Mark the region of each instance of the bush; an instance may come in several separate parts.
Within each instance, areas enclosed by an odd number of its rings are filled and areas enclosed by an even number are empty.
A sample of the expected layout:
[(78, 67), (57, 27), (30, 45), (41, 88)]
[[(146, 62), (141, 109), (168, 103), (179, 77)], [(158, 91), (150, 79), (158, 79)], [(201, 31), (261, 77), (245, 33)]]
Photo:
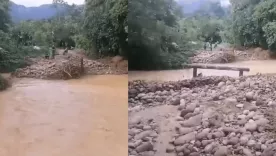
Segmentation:
[(28, 63), (26, 59), (26, 57), (33, 57), (40, 56), (44, 54), (45, 54), (46, 50), (48, 51), (48, 49), (44, 47), (43, 46), (40, 50), (36, 50), (32, 47), (34, 46), (25, 46), (17, 45), (15, 41), (11, 38), (9, 34), (5, 33), (0, 31), (0, 72), (11, 72), (18, 68), (26, 67), (24, 66), (28, 65)]

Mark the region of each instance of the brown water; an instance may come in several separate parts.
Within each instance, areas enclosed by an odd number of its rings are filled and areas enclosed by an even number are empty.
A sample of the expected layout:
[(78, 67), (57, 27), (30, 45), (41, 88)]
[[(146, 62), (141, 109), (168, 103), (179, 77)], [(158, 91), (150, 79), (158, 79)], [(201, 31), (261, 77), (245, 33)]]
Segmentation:
[[(179, 70), (147, 71), (130, 71), (128, 72), (129, 76), (129, 80), (133, 80), (162, 81), (175, 81), (179, 80), (192, 78), (192, 69), (182, 69), (184, 70)], [(250, 68), (250, 72), (244, 72), (244, 75), (253, 75), (259, 73), (276, 73), (276, 61), (274, 60), (264, 60), (260, 61), (250, 61), (238, 62), (226, 64), (215, 64), (217, 65), (224, 66), (241, 67), (245, 67)], [(198, 69), (198, 73), (202, 73), (204, 77), (205, 76), (227, 76), (238, 77), (239, 73), (238, 71), (217, 70), (205, 69)]]
[(28, 79), (19, 79), (14, 83), (12, 88), (0, 93), (0, 156), (96, 156), (127, 156), (127, 126), (128, 119), (127, 106), (127, 82), (128, 78), (127, 75), (122, 76), (89, 76), (82, 79), (66, 81), (51, 81)]

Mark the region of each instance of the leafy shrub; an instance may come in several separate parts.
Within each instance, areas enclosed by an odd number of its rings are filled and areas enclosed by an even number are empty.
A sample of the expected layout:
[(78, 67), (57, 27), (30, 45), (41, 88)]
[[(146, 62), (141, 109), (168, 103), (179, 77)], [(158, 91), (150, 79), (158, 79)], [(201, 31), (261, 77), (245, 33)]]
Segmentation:
[(13, 71), (18, 68), (24, 67), (29, 64), (28, 63), (26, 59), (26, 57), (33, 57), (40, 56), (44, 54), (46, 49), (44, 48), (43, 48), (40, 50), (36, 50), (32, 47), (34, 46), (25, 46), (17, 45), (15, 40), (12, 39), (8, 33), (5, 33), (0, 31), (0, 72), (9, 72)]

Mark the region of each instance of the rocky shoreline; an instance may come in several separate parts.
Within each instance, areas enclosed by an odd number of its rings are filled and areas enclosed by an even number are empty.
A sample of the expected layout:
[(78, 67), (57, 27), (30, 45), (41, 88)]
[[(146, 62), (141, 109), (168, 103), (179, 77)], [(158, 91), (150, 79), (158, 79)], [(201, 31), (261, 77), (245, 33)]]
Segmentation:
[[(169, 156), (171, 155), (184, 156), (188, 155), (195, 156), (273, 156), (276, 152), (276, 143), (275, 134), (276, 124), (275, 120), (276, 96), (276, 77), (267, 75), (257, 75), (237, 78), (225, 77), (205, 77), (194, 79), (175, 82), (166, 82), (162, 83), (154, 82), (137, 81), (129, 82), (129, 155), (134, 156)], [(158, 131), (148, 126), (152, 124), (142, 122), (147, 120), (154, 121), (155, 128), (158, 127)], [(170, 139), (163, 139), (164, 133)], [(144, 147), (141, 152), (141, 146)], [(155, 138), (150, 137), (155, 136)]]

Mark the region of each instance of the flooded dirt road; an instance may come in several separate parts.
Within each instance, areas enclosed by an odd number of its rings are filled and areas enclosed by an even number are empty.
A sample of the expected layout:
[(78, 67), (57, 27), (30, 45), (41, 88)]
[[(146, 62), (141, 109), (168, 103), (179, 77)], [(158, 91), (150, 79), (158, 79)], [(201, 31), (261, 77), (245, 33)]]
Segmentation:
[(127, 156), (127, 120), (128, 115), (127, 110), (127, 82), (128, 78), (127, 75), (113, 76), (109, 74), (104, 76), (88, 76), (78, 80), (60, 81), (50, 81), (30, 79), (17, 79), (12, 88), (0, 93), (0, 156), (93, 156)]
[[(153, 71), (129, 71), (129, 80), (138, 80), (157, 81), (175, 81), (179, 80), (192, 78), (192, 73), (193, 75), (192, 69), (184, 69), (182, 70), (173, 70)], [(250, 68), (250, 72), (244, 72), (244, 75), (253, 75), (258, 73), (262, 73), (266, 74), (269, 73), (276, 73), (276, 67), (275, 69), (276, 64), (276, 60), (261, 60), (259, 61), (251, 61), (237, 62), (226, 64), (216, 64), (214, 65), (226, 66), (241, 67), (245, 67)], [(223, 75), (229, 76), (238, 77), (239, 73), (238, 71), (217, 70), (205, 69), (198, 69), (198, 73), (202, 73), (204, 77), (205, 76), (225, 76)]]

